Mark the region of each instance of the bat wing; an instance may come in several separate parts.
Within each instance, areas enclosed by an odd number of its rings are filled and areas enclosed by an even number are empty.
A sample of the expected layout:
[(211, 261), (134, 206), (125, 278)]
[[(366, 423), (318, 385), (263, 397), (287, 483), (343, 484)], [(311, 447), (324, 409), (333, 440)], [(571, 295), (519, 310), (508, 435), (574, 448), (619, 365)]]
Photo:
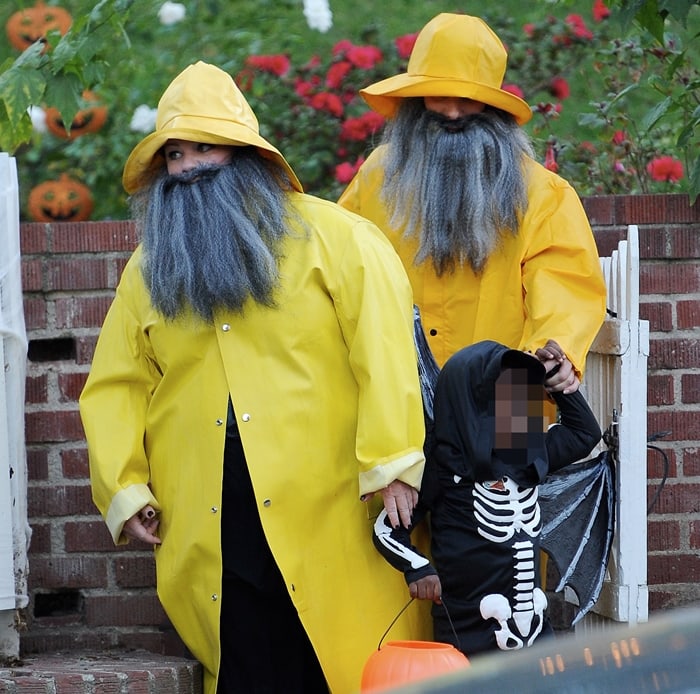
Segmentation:
[(567, 586), (577, 594), (580, 609), (573, 620), (572, 625), (577, 623), (594, 605), (600, 593), (605, 575), (614, 529), (615, 509), (614, 469), (609, 451), (604, 451), (595, 458), (567, 466), (547, 477), (539, 487), (539, 500), (542, 518), (542, 529), (540, 535), (540, 546), (554, 562), (561, 576), (556, 592)]

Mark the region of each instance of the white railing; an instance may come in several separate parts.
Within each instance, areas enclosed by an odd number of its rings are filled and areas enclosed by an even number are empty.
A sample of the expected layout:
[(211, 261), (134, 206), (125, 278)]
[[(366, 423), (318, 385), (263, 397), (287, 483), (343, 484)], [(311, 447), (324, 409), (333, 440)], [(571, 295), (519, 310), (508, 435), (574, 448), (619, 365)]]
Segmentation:
[(606, 578), (597, 605), (576, 627), (585, 631), (603, 627), (611, 621), (633, 624), (648, 620), (647, 552), (647, 359), (649, 352), (649, 322), (639, 319), (639, 243), (637, 226), (629, 225), (626, 238), (610, 256), (600, 259), (608, 290), (608, 315), (592, 346), (587, 359), (584, 392), (603, 429), (609, 428), (617, 443), (616, 486), (616, 527)]
[(16, 625), (17, 610), (27, 606), (27, 550), (31, 531), (27, 519), (27, 476), (24, 431), (24, 412), (27, 342), (23, 309), (19, 236), (19, 195), (15, 160), (5, 153), (0, 153), (0, 368), (0, 465), (0, 658), (6, 660), (19, 657), (19, 637)]

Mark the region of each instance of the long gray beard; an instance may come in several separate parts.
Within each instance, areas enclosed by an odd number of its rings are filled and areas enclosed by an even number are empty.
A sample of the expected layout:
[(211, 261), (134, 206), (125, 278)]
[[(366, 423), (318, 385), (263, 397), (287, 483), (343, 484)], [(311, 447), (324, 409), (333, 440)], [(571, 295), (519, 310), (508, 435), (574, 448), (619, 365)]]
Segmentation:
[(154, 307), (168, 319), (174, 319), (191, 310), (207, 322), (212, 322), (215, 310), (221, 309), (241, 312), (249, 297), (261, 305), (274, 306), (274, 291), (278, 284), (282, 241), (289, 233), (288, 186), (281, 172), (271, 170), (272, 165), (251, 149), (240, 148), (229, 165), (199, 168), (182, 175), (160, 175), (149, 188), (137, 192), (131, 199), (131, 209), (140, 234), (144, 253), (142, 273)]
[(460, 120), (457, 131), (450, 131), (445, 119), (426, 110), (421, 99), (404, 99), (396, 117), (388, 123), (383, 139), (388, 155), (381, 197), (389, 212), (391, 225), (395, 228), (405, 227), (405, 236), (418, 238), (419, 246), (414, 262), (420, 264), (431, 259), (438, 276), (467, 264), (477, 273), (481, 271), (504, 233), (517, 234), (520, 220), (527, 207), (527, 184), (523, 166), (525, 156), (533, 156), (529, 139), (510, 114), (488, 107), (481, 113)]

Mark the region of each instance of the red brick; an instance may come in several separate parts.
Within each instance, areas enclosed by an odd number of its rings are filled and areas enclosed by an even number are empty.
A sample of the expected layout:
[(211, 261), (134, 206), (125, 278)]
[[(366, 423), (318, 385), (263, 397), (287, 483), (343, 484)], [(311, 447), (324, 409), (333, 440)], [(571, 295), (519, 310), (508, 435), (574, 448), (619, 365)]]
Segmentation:
[(112, 302), (112, 296), (85, 296), (81, 297), (55, 299), (56, 328), (70, 328), (101, 327), (105, 316)]
[(680, 550), (680, 523), (677, 521), (649, 521), (647, 529), (648, 551), (659, 551)]
[(31, 523), (31, 538), (28, 553), (33, 554), (45, 553), (51, 551), (51, 526), (47, 523)]
[(129, 592), (129, 594), (109, 595), (103, 596), (87, 595), (85, 599), (86, 619), (88, 626), (150, 626), (159, 624), (167, 620), (164, 612), (153, 589), (149, 594)]
[(58, 442), (84, 440), (84, 433), (78, 410), (64, 410), (49, 412), (27, 412), (25, 418), (25, 433), (27, 442), (35, 443)]
[[(700, 484), (686, 484), (673, 481), (672, 483), (666, 483), (659, 497), (653, 510), (654, 514), (679, 514), (696, 513), (700, 512)], [(654, 492), (654, 487), (648, 487), (648, 495), (650, 502)]]
[(41, 259), (36, 258), (32, 259), (23, 259), (21, 265), (22, 288), (24, 292), (42, 291), (43, 287), (43, 265)]
[(672, 258), (700, 258), (700, 237), (696, 227), (686, 225), (669, 228), (667, 232), (668, 238), (668, 252), (667, 257)]
[(59, 402), (77, 402), (86, 380), (87, 376), (87, 372), (75, 372), (71, 373), (58, 373)]
[(651, 332), (667, 332), (673, 330), (673, 314), (672, 309), (674, 305), (670, 302), (647, 302), (641, 301), (639, 308), (639, 315), (642, 320), (648, 320), (650, 324), (649, 328)]
[[(655, 448), (647, 448), (647, 478), (651, 480), (660, 480), (665, 477), (672, 478), (677, 477), (677, 468), (674, 450), (661, 442), (656, 442), (652, 444)], [(666, 461), (668, 461), (668, 470), (666, 470)]]
[(663, 555), (650, 555), (648, 559), (648, 574), (650, 583), (659, 584), (688, 583), (697, 583), (700, 579), (700, 556), (696, 554), (665, 554)]
[(25, 256), (29, 254), (44, 253), (48, 250), (47, 236), (50, 225), (42, 223), (22, 223), (20, 226), (20, 249), (21, 255)]
[(681, 379), (681, 401), (684, 403), (696, 403), (700, 402), (700, 373), (695, 374), (682, 374)]
[(615, 223), (614, 216), (614, 196), (589, 196), (582, 199), (582, 203), (592, 226), (608, 226)]
[(700, 326), (700, 300), (694, 299), (696, 300), (685, 300), (677, 302), (677, 323), (679, 329), (692, 329)]
[(41, 374), (36, 376), (28, 375), (25, 384), (25, 402), (35, 404), (48, 402), (48, 393), (47, 374)]
[(76, 554), (65, 556), (47, 556), (37, 555), (33, 557), (29, 578), (30, 585), (43, 591), (50, 590), (82, 589), (87, 588), (106, 588), (108, 584), (107, 579), (107, 559), (102, 557), (92, 558)]
[(695, 262), (676, 263), (662, 262), (654, 262), (640, 265), (640, 290), (642, 294), (694, 294), (700, 292), (700, 264)]
[(87, 448), (77, 448), (75, 449), (65, 449), (61, 450), (60, 455), (62, 471), (64, 478), (71, 479), (89, 479), (89, 470)]
[(115, 545), (105, 523), (101, 520), (67, 521), (64, 525), (64, 543), (66, 552), (116, 552), (135, 551), (136, 543), (130, 543), (126, 545)]
[(696, 447), (687, 447), (682, 451), (683, 472), (685, 477), (695, 477), (700, 476), (700, 448)]
[(684, 441), (696, 441), (700, 440), (700, 418), (698, 411), (692, 411), (688, 410), (680, 411), (659, 410), (648, 413), (648, 425), (647, 429), (649, 433), (669, 431), (671, 432), (670, 436), (666, 437), (666, 440)]
[(691, 548), (696, 549), (700, 549), (700, 520), (694, 520), (690, 522), (689, 527), (690, 532), (689, 537), (689, 544)]
[(596, 244), (598, 255), (602, 257), (606, 257), (611, 255), (613, 251), (617, 249), (619, 241), (626, 238), (626, 227), (612, 227), (610, 228), (600, 228), (594, 229), (594, 237)]
[(90, 365), (93, 357), (99, 330), (96, 330), (94, 335), (76, 337), (76, 364), (83, 365)]
[(47, 319), (46, 302), (41, 298), (33, 298), (25, 294), (24, 299), (24, 309), (25, 327), (27, 331), (34, 330), (40, 330), (47, 327)]
[(639, 236), (639, 243), (640, 257), (642, 260), (651, 259), (658, 259), (667, 257), (667, 239), (665, 229), (653, 226), (645, 226)]
[(670, 375), (648, 375), (647, 380), (647, 403), (649, 406), (666, 405), (674, 404), (674, 396), (673, 377)]
[(48, 450), (44, 448), (39, 449), (29, 446), (27, 448), (27, 463), (28, 477), (30, 481), (40, 481), (48, 479)]
[(90, 484), (75, 485), (54, 485), (50, 487), (30, 485), (28, 489), (28, 510), (30, 518), (90, 515), (96, 514), (97, 510), (92, 501)]
[(51, 252), (56, 253), (101, 253), (107, 251), (132, 251), (137, 242), (134, 222), (128, 220), (122, 221), (96, 222), (65, 223), (52, 225), (52, 235)]
[(101, 289), (108, 286), (108, 260), (103, 257), (87, 257), (83, 256), (70, 259), (63, 258), (59, 256), (46, 262), (46, 291), (70, 291), (92, 289)]
[(648, 360), (648, 366), (649, 370), (668, 369), (682, 369), (695, 368), (700, 362), (700, 339), (668, 338), (650, 339), (650, 352)]
[(150, 556), (136, 556), (120, 557), (113, 561), (115, 578), (117, 585), (121, 588), (151, 588), (156, 586), (155, 559), (152, 553)]

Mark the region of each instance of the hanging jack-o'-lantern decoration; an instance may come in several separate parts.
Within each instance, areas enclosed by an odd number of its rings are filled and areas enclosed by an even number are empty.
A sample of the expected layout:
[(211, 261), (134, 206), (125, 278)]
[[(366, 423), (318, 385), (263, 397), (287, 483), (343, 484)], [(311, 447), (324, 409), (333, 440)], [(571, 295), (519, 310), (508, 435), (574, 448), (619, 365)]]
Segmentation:
[(67, 222), (84, 221), (89, 219), (93, 208), (93, 199), (89, 188), (85, 185), (64, 173), (56, 180), (48, 180), (34, 187), (30, 192), (28, 200), (28, 214), (34, 221), (43, 222)]
[(87, 90), (82, 93), (82, 98), (85, 103), (85, 107), (79, 110), (72, 121), (68, 130), (58, 109), (52, 107), (46, 108), (46, 127), (50, 132), (58, 137), (73, 140), (82, 135), (99, 131), (107, 121), (108, 109), (100, 101), (99, 97), (92, 91)]
[(366, 694), (387, 691), (406, 684), (413, 683), (443, 674), (465, 668), (469, 666), (469, 659), (453, 646), (445, 643), (424, 641), (407, 641), (390, 641), (372, 653), (366, 662), (363, 670), (361, 682), (361, 693)]
[(66, 9), (58, 6), (50, 6), (40, 1), (35, 6), (22, 9), (11, 15), (6, 24), (6, 32), (11, 45), (18, 50), (23, 51), (37, 41), (43, 39), (49, 31), (56, 30), (65, 36), (72, 23), (72, 17)]

